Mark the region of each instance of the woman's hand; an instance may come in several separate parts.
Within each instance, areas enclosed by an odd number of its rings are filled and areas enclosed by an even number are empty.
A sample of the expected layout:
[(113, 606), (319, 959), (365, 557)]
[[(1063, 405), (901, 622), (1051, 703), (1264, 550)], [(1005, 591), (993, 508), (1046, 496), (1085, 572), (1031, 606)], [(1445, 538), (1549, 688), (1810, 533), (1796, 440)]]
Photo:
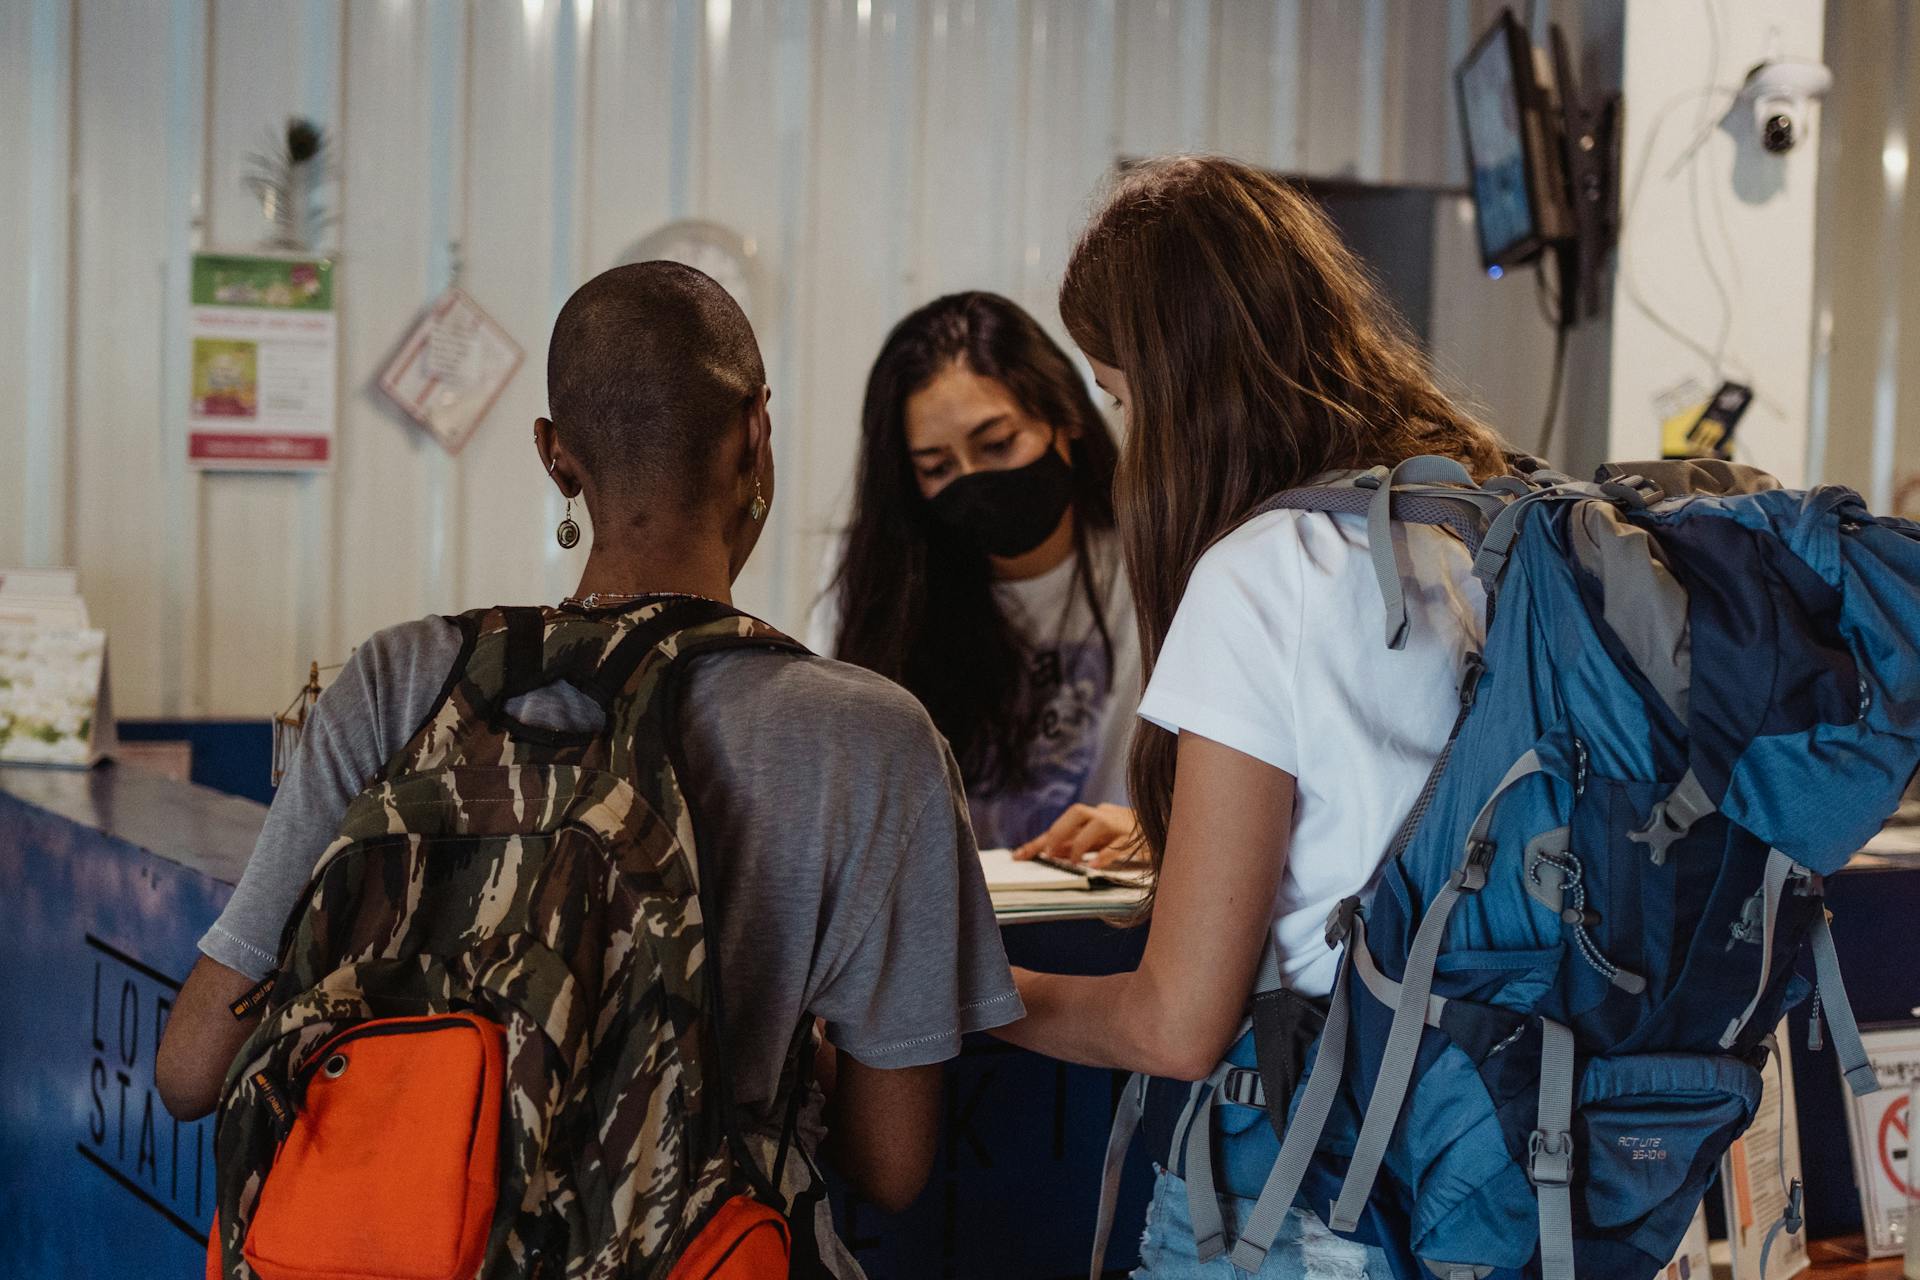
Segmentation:
[(1272, 925), (1274, 904), (1290, 846), (1295, 794), (1294, 777), (1260, 760), (1195, 734), (1181, 733), (1165, 856), (1142, 958), (1133, 972), (1089, 977), (1014, 971), (1027, 1016), (993, 1031), (1002, 1039), (1057, 1059), (1190, 1081), (1204, 1079), (1237, 1035)]
[(1020, 861), (1044, 856), (1097, 869), (1131, 861), (1142, 854), (1134, 812), (1129, 807), (1113, 804), (1088, 805), (1077, 803), (1065, 811), (1046, 832), (1014, 850), (1013, 856)]

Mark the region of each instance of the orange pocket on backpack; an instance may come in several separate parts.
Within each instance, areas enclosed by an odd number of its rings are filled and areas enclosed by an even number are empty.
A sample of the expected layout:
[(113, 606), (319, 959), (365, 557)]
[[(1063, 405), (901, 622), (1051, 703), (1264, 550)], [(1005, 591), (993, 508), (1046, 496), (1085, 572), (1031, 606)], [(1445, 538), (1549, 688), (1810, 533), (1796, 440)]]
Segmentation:
[(727, 1200), (689, 1245), (669, 1275), (668, 1280), (787, 1280), (790, 1266), (790, 1226), (784, 1217), (763, 1203), (743, 1194)]
[(497, 1199), (504, 1036), (499, 1026), (469, 1013), (372, 1020), (332, 1037), (303, 1067), (304, 1091), (297, 1114), (265, 1180), (246, 1237), (243, 1256), (263, 1280), (470, 1280), (482, 1262)]

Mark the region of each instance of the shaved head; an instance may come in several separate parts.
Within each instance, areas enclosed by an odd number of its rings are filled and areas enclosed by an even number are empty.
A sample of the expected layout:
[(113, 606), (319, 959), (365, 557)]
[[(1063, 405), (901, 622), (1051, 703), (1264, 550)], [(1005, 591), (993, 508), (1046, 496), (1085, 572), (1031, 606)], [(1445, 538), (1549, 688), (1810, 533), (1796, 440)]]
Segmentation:
[(560, 441), (598, 491), (620, 498), (698, 503), (710, 476), (713, 449), (727, 427), (749, 408), (765, 384), (764, 364), (749, 321), (733, 298), (713, 279), (693, 268), (667, 260), (619, 266), (592, 279), (571, 296), (556, 321), (549, 350), (547, 375), (550, 414)]

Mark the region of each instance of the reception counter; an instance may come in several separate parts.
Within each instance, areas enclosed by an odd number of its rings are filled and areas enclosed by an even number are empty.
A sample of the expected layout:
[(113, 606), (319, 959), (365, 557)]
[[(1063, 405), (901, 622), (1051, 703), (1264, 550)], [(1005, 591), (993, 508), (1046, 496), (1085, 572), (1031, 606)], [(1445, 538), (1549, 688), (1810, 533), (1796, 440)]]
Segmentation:
[[(0, 1235), (0, 1276), (198, 1277), (212, 1204), (211, 1120), (182, 1124), (166, 1113), (152, 1083), (156, 1047), (200, 934), (223, 906), (250, 852), (265, 811), (258, 803), (110, 765), (87, 773), (0, 768), (0, 898), (8, 925), (0, 938), (0, 1197), (10, 1229)], [(1122, 1080), (1116, 1073), (1066, 1066), (978, 1035), (947, 1068), (943, 1143), (929, 1188), (904, 1214), (885, 1215), (836, 1189), (835, 1210), (842, 1234), (877, 1280), (947, 1276), (1037, 1280), (1084, 1275), (1108, 1120)], [(1828, 885), (1836, 938), (1862, 1020), (1905, 1019), (1920, 1005), (1920, 967), (1912, 963), (1911, 921), (1920, 918), (1920, 869), (1884, 864), (1848, 870)], [(1860, 1230), (1859, 1204), (1845, 1143), (1842, 1101), (1830, 1054), (1795, 1053), (1803, 1135), (1803, 1146), (1810, 1226), (1816, 1238)], [(1136, 963), (1143, 935), (1084, 918), (1004, 925), (1008, 955), (1017, 965), (1063, 972), (1112, 972)], [(1148, 1184), (1148, 1159), (1134, 1151), (1109, 1264), (1119, 1269), (1132, 1263)], [(1794, 1015), (1796, 1039), (1804, 1046), (1805, 1009)]]
[[(176, 992), (196, 957), (196, 941), (220, 910), (245, 864), (266, 809), (256, 802), (107, 765), (90, 773), (0, 768), (0, 898), (9, 926), (0, 935), (0, 1202), (8, 1206), (8, 1230), (0, 1235), (0, 1276), (196, 1278), (203, 1273), (204, 1228), (212, 1213), (211, 1119), (183, 1125), (166, 1112), (153, 1085), (154, 1055)], [(835, 1210), (843, 1233), (876, 1280), (942, 1276), (1028, 1278), (1083, 1276), (1109, 1116), (1121, 1081), (1114, 1073), (1066, 1066), (979, 1036), (948, 1066), (944, 1135), (927, 1192), (904, 1214), (885, 1215), (836, 1189)], [(1091, 919), (1010, 924), (1004, 932), (1013, 963), (1062, 971), (1115, 971), (1135, 963), (1142, 937)], [(1148, 1162), (1136, 1152), (1110, 1262), (1131, 1264), (1147, 1192)]]

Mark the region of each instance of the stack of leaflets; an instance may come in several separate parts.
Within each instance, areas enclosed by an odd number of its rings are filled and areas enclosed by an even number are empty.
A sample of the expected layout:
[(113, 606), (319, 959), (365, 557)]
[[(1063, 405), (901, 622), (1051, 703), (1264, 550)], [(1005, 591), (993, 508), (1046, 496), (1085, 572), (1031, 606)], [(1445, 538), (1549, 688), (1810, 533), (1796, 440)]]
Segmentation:
[(108, 682), (105, 632), (92, 627), (72, 569), (0, 570), (0, 763), (88, 767), (113, 752), (115, 741)]

